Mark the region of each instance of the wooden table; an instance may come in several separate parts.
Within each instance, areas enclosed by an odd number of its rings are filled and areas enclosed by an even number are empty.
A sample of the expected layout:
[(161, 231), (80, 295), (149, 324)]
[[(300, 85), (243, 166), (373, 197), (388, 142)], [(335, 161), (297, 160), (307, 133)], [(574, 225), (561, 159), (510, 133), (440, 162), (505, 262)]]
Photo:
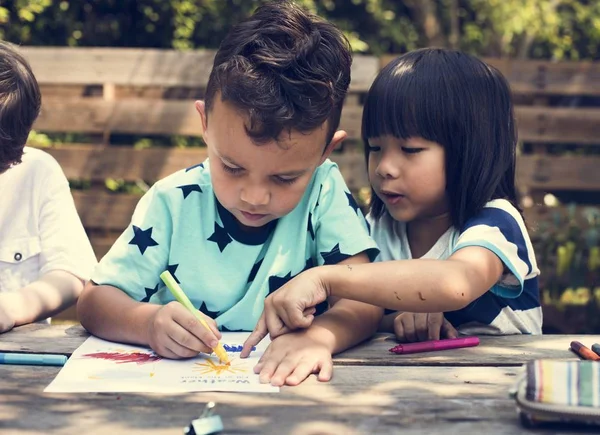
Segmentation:
[[(285, 387), (277, 394), (221, 393), (195, 393), (175, 395), (99, 393), (47, 394), (42, 392), (59, 371), (59, 367), (45, 367), (0, 365), (0, 433), (114, 434), (181, 434), (185, 426), (200, 413), (208, 400), (217, 402), (217, 412), (223, 419), (226, 433), (326, 434), (391, 433), (422, 434), (514, 434), (524, 432), (519, 424), (514, 403), (508, 396), (508, 390), (521, 370), (520, 365), (530, 359), (546, 357), (564, 359), (575, 358), (567, 348), (573, 338), (587, 343), (600, 342), (600, 336), (483, 337), (479, 347), (427, 354), (399, 356), (386, 352), (395, 343), (389, 335), (379, 335), (366, 343), (335, 358), (334, 380), (321, 384), (313, 376), (298, 387)], [(27, 325), (0, 336), (0, 351), (71, 354), (88, 336), (80, 326)]]

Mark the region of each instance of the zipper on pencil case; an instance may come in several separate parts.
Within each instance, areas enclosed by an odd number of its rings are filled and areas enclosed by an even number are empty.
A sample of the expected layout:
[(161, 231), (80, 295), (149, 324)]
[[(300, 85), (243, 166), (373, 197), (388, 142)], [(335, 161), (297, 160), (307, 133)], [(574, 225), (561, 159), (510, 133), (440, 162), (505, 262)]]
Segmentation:
[(533, 402), (526, 399), (525, 384), (523, 383), (515, 396), (516, 402), (523, 411), (530, 412), (536, 417), (541, 418), (547, 417), (545, 418), (552, 420), (563, 417), (565, 418), (572, 417), (582, 417), (595, 423), (600, 423), (600, 408), (594, 407), (588, 407), (591, 409), (584, 409), (587, 407), (550, 404), (542, 404), (537, 402)]

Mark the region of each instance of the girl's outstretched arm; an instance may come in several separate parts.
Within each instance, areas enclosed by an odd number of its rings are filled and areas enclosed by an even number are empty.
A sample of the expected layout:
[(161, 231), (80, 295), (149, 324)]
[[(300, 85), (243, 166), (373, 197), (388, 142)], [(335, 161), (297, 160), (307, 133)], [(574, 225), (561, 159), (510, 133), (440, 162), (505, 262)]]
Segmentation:
[(476, 246), (470, 246), (459, 250), (446, 260), (432, 260), (424, 259), (391, 261), (367, 264), (327, 266), (311, 269), (299, 275), (265, 300), (265, 310), (257, 328), (265, 328), (273, 338), (286, 332), (285, 326), (290, 329), (307, 328), (312, 323), (313, 317), (309, 309), (331, 296), (363, 302), (392, 309), (411, 312), (443, 312), (461, 309), (485, 293), (500, 280), (504, 267), (499, 257), (488, 249)]

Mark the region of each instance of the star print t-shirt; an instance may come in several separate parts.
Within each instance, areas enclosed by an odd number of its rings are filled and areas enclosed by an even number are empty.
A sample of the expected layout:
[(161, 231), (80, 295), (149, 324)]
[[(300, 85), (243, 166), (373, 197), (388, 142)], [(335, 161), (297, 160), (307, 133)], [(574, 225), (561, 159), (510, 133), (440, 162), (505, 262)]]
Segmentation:
[(372, 260), (378, 253), (375, 243), (369, 236), (365, 219), (345, 184), (336, 164), (327, 160), (315, 172), (300, 203), (288, 214), (254, 232), (242, 231), (236, 219), (216, 201), (211, 183), (209, 161), (176, 173), (158, 182), (146, 193), (137, 206), (130, 225), (119, 238), (97, 267), (92, 278), (95, 283), (116, 286), (137, 301), (165, 304), (175, 299), (158, 276), (168, 269), (180, 284), (194, 305), (205, 314), (215, 319), (222, 331), (252, 330), (263, 310), (265, 297), (304, 270), (317, 265), (334, 264), (365, 250)]

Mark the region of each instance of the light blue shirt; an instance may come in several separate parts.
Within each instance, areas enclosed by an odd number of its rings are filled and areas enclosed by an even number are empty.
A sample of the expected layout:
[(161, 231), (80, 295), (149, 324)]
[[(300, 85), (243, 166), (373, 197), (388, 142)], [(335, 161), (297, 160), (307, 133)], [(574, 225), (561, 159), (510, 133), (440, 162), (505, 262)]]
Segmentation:
[(116, 286), (137, 301), (165, 304), (175, 299), (158, 276), (168, 269), (179, 282), (193, 304), (205, 314), (215, 319), (222, 330), (235, 331), (253, 329), (263, 310), (265, 297), (304, 270), (317, 265), (334, 264), (365, 250), (372, 260), (378, 253), (375, 243), (369, 236), (365, 219), (348, 190), (336, 164), (328, 160), (317, 168), (299, 204), (288, 214), (252, 233), (242, 231), (234, 217), (218, 203), (214, 194), (208, 161), (178, 172), (156, 183), (142, 198), (136, 208), (131, 223), (99, 264), (92, 277), (95, 283)]

